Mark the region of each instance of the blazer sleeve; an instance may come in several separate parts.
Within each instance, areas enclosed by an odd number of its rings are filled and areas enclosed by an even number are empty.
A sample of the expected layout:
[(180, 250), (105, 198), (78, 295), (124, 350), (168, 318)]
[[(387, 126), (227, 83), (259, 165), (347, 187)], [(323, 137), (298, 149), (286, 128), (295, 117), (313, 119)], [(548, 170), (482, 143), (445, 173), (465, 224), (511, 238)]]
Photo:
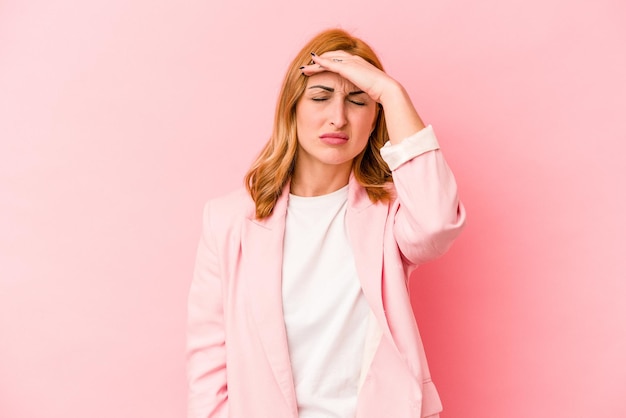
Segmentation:
[(418, 265), (444, 254), (449, 248), (462, 229), (465, 221), (465, 210), (458, 197), (456, 181), (440, 149), (432, 127), (428, 126), (400, 143), (395, 145), (387, 144), (381, 149), (381, 154), (392, 170), (396, 195), (394, 225), (394, 235), (399, 248), (403, 255), (410, 263)]
[(228, 399), (226, 373), (226, 358), (223, 292), (216, 243), (212, 233), (209, 202), (204, 207), (202, 235), (198, 247), (194, 272), (188, 298), (187, 351), (188, 400), (188, 418), (220, 418), (228, 416)]

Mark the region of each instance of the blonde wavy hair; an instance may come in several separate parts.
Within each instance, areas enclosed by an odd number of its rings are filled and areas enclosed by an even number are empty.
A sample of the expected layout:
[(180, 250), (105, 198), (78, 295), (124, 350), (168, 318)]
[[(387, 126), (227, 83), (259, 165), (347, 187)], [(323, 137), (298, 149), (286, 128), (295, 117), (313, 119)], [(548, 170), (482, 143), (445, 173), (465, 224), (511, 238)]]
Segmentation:
[[(296, 160), (298, 145), (296, 130), (296, 105), (305, 91), (308, 78), (302, 75), (300, 67), (309, 64), (311, 60), (310, 52), (314, 52), (319, 55), (329, 51), (342, 50), (361, 57), (384, 72), (382, 64), (370, 46), (361, 40), (340, 29), (331, 29), (319, 33), (306, 44), (290, 64), (282, 85), (276, 108), (273, 131), (271, 137), (254, 162), (245, 177), (245, 184), (255, 204), (257, 218), (262, 219), (271, 215), (277, 200), (280, 196), (285, 185), (290, 181)], [(391, 172), (378, 151), (388, 139), (388, 135), (383, 108), (379, 104), (374, 129), (364, 150), (354, 158), (352, 170), (356, 180), (365, 188), (369, 197), (374, 202), (390, 200), (390, 191), (385, 185), (392, 181)]]

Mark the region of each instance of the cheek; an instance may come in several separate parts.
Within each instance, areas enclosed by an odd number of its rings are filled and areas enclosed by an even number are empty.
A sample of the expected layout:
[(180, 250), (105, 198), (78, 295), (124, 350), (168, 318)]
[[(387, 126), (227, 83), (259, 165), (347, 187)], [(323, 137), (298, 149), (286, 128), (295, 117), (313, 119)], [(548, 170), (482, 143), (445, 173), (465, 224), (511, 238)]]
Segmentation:
[(318, 113), (309, 108), (306, 104), (301, 104), (296, 107), (296, 124), (297, 130), (304, 130), (315, 126), (319, 117)]
[(363, 134), (369, 136), (375, 125), (376, 113), (373, 111), (369, 112), (364, 112), (358, 116), (355, 120), (355, 124), (358, 128), (358, 131)]

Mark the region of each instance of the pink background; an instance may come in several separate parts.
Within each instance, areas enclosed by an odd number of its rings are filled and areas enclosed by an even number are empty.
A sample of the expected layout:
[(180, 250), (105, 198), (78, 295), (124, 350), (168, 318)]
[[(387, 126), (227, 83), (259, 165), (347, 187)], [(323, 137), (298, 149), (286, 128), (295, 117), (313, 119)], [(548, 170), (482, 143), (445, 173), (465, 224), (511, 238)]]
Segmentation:
[(313, 2), (273, 1), (155, 1), (3, 0), (0, 4), (0, 418), (183, 417), (185, 408), (184, 349), (185, 306), (204, 200), (241, 185), (244, 172), (270, 132), (277, 91), (288, 62), (303, 43), (324, 27), (341, 26), (373, 44), (391, 74), (405, 84), (425, 120), (433, 124), (460, 184), (469, 215), (467, 229), (447, 256), (419, 270), (411, 291), (434, 377), (445, 405), (444, 417), (626, 417), (626, 266), (624, 258), (626, 153), (626, 6), (622, 0), (405, 1), (383, 2), (320, 0)]

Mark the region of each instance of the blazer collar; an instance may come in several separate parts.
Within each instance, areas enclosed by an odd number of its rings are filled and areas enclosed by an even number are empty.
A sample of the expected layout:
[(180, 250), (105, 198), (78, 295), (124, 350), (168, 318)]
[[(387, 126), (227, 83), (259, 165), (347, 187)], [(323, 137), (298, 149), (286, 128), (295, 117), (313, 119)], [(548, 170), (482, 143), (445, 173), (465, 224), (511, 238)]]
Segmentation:
[(276, 229), (276, 228), (284, 230), (289, 194), (290, 186), (288, 181), (281, 192), (281, 194), (277, 200), (270, 216), (262, 219), (257, 219), (254, 210), (252, 210), (248, 218), (252, 223), (263, 228), (270, 230)]

